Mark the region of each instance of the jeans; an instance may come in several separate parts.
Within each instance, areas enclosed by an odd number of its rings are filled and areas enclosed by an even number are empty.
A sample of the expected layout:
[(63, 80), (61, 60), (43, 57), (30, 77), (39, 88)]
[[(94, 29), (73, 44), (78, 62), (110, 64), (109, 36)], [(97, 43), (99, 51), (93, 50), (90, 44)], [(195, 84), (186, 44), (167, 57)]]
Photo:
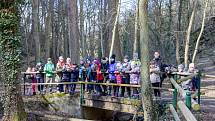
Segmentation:
[[(38, 85), (38, 91), (44, 91), (44, 85)], [(44, 82), (43, 78), (35, 78), (37, 79), (37, 83), (44, 83)]]
[[(154, 89), (154, 94), (157, 98), (157, 96), (160, 97), (161, 96), (160, 91), (159, 89)], [(152, 83), (152, 87), (160, 87), (160, 82), (155, 82), (157, 83)]]
[[(125, 90), (126, 88), (129, 98), (131, 95), (131, 91), (130, 87), (126, 87), (122, 86), (121, 89), (122, 89), (121, 96), (122, 97), (124, 97)], [(126, 78), (122, 78), (122, 84), (130, 84), (130, 81), (129, 77), (124, 77)]]
[[(70, 94), (74, 94), (75, 93), (76, 85), (77, 84), (71, 84), (70, 87)], [(71, 79), (71, 82), (77, 82), (77, 79)]]

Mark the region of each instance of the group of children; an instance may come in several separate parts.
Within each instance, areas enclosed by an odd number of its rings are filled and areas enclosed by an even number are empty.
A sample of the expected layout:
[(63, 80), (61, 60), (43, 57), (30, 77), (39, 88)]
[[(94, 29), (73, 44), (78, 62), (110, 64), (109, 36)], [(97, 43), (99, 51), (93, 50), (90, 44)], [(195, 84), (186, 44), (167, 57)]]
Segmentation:
[[(42, 63), (37, 63), (36, 67), (31, 69), (30, 66), (26, 72), (38, 72), (36, 73), (32, 73), (27, 77), (32, 80), (32, 86), (33, 94), (36, 94), (36, 88), (35, 83), (45, 83), (43, 82), (49, 83), (74, 82), (81, 81), (88, 82), (103, 83), (126, 84), (136, 85), (140, 84), (140, 68), (141, 64), (137, 53), (134, 53), (132, 60), (129, 60), (128, 56), (124, 56), (123, 62), (116, 61), (116, 56), (112, 55), (109, 60), (106, 56), (100, 59), (96, 59), (90, 60), (91, 59), (81, 60), (79, 65), (72, 63), (71, 59), (67, 57), (66, 61), (61, 55), (59, 58), (55, 69), (55, 66), (50, 57), (47, 61), (43, 69)], [(107, 95), (119, 97), (126, 97), (139, 98), (139, 89), (135, 87), (117, 86), (96, 85), (92, 84), (88, 84), (83, 86), (84, 91), (88, 93), (94, 93), (100, 95)], [(161, 73), (159, 73), (163, 71), (163, 67), (160, 58), (159, 53), (155, 53), (155, 57), (150, 63), (150, 77), (151, 83), (153, 87), (161, 87), (163, 77)], [(76, 90), (76, 84), (60, 84), (56, 86), (48, 85), (38, 85), (38, 93), (48, 92), (52, 92), (57, 91), (67, 93), (74, 94)], [(159, 89), (154, 89), (154, 95), (160, 97), (161, 94)], [(183, 81), (182, 85), (184, 88), (191, 83), (189, 80), (189, 84)], [(185, 69), (181, 69), (183, 65), (179, 65), (178, 70), (180, 73)], [(190, 64), (189, 71), (193, 73), (194, 69), (192, 71), (192, 64)], [(191, 82), (195, 81), (195, 78)], [(195, 84), (192, 85), (196, 86)]]
[[(116, 61), (116, 56), (113, 54), (109, 60), (106, 56), (100, 59), (96, 59), (90, 60), (91, 59), (81, 60), (79, 65), (72, 63), (70, 58), (64, 59), (61, 55), (56, 64), (56, 69), (54, 64), (50, 58), (47, 59), (47, 62), (44, 67), (41, 62), (37, 63), (35, 68), (31, 68), (29, 67), (26, 72), (38, 72), (36, 73), (31, 73), (27, 75), (27, 78), (32, 80), (32, 88), (33, 94), (36, 94), (36, 87), (35, 83), (51, 83), (72, 82), (83, 81), (87, 82), (104, 83), (125, 84), (129, 84), (138, 85), (140, 82), (140, 68), (141, 64), (137, 53), (135, 53), (132, 60), (130, 62), (128, 56), (125, 56), (123, 62)], [(83, 86), (85, 91), (88, 93), (95, 93), (101, 95), (109, 95), (118, 97), (119, 96), (126, 96), (131, 97), (138, 98), (139, 94), (137, 88), (124, 87), (116, 86), (96, 85), (92, 84), (88, 84)], [(48, 92), (52, 92), (57, 91), (67, 93), (74, 94), (76, 89), (76, 84), (60, 84), (56, 86), (50, 85), (42, 85), (38, 84), (38, 93)]]

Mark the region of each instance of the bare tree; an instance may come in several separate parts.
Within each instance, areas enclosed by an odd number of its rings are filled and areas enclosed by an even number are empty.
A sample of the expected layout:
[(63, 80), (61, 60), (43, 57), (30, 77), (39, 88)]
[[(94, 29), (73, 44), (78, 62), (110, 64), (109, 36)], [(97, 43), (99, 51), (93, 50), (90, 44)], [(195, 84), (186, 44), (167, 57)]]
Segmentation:
[(197, 3), (197, 0), (196, 0), (194, 4), (194, 6), (190, 20), (189, 25), (187, 31), (186, 39), (184, 57), (185, 68), (189, 67), (188, 66), (189, 51), (190, 41), (190, 35), (192, 27), (193, 22), (195, 15)]
[(33, 39), (35, 42), (36, 51), (35, 52), (35, 59), (36, 61), (40, 61), (41, 57), (41, 49), (39, 35), (39, 0), (32, 0), (32, 27), (33, 35)]
[(69, 35), (69, 55), (74, 63), (78, 63), (80, 59), (79, 37), (78, 25), (77, 16), (78, 18), (77, 4), (77, 0), (68, 0), (68, 19)]
[(195, 60), (198, 50), (201, 37), (204, 30), (205, 22), (206, 12), (208, 4), (208, 0), (206, 0), (205, 3), (205, 5), (203, 17), (201, 29), (200, 33), (196, 42), (196, 44), (193, 56), (192, 61), (193, 64), (195, 62)]
[(141, 54), (145, 56), (141, 56), (141, 80), (142, 78), (141, 85), (141, 89), (142, 101), (144, 112), (144, 121), (154, 121), (153, 110), (153, 102), (152, 97), (151, 84), (149, 76), (149, 42), (148, 25), (148, 4), (148, 0), (140, 0), (139, 3), (139, 11), (140, 9), (139, 15), (140, 29), (140, 33), (142, 33), (140, 36)]

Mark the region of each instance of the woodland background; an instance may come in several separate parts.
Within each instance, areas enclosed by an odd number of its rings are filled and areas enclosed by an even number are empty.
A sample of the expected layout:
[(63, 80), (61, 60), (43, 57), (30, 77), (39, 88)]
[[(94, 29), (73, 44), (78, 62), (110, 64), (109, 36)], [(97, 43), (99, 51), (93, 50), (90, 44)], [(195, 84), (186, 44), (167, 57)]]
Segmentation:
[[(113, 53), (117, 55), (117, 60), (122, 60), (124, 55), (128, 55), (131, 59), (133, 52), (137, 52), (140, 54), (139, 40), (141, 34), (138, 27), (138, 15), (139, 11), (136, 6), (138, 5), (138, 0), (122, 0), (119, 4), (119, 0), (25, 0), (20, 7), (21, 11), (21, 30), (23, 50), (24, 59), (24, 63), (33, 64), (37, 61), (45, 62), (47, 57), (51, 57), (56, 63), (58, 56), (71, 57), (73, 62), (78, 63), (80, 58), (93, 57), (103, 57), (109, 55), (112, 37), (112, 31), (114, 26), (114, 22), (117, 15), (117, 6), (120, 6), (119, 20), (116, 26), (114, 47), (113, 48)], [(163, 59), (166, 63), (178, 64), (183, 62), (184, 58), (185, 40), (188, 27), (192, 12), (194, 10), (195, 0), (150, 0), (148, 8), (149, 12), (148, 20), (149, 24), (150, 43), (150, 52), (152, 57), (154, 51), (159, 51)], [(208, 5), (206, 9), (205, 28), (200, 40), (200, 48), (198, 52), (202, 52), (207, 49), (214, 47), (215, 35), (215, 0), (208, 0)], [(204, 8), (206, 0), (198, 0), (193, 23), (190, 35), (189, 61), (191, 61), (196, 42), (201, 29)]]

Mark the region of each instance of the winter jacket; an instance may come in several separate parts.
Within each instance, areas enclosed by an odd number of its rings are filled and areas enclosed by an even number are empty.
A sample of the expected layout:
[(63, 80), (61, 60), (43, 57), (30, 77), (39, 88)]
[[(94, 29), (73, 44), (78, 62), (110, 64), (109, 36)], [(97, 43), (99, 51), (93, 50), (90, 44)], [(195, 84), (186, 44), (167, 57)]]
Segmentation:
[(97, 72), (96, 75), (97, 82), (98, 81), (103, 81), (104, 78), (102, 73), (101, 70), (101, 64), (98, 64), (96, 72)]
[(40, 72), (36, 74), (36, 78), (38, 79), (43, 78), (44, 74), (43, 73), (43, 67), (41, 66), (36, 66), (37, 73), (38, 72)]
[(131, 70), (131, 67), (129, 62), (126, 62), (122, 64), (122, 65), (123, 78), (129, 78), (129, 76), (130, 76), (128, 72)]
[(130, 84), (139, 84), (140, 82), (140, 70), (141, 62), (139, 60), (135, 61), (133, 61), (135, 60), (131, 61), (131, 69), (130, 80)]
[(159, 67), (154, 67), (156, 68), (150, 68), (150, 79), (151, 83), (156, 83), (162, 81), (160, 79), (160, 75), (159, 74), (160, 70)]
[(78, 67), (76, 67), (72, 69), (71, 72), (71, 78), (72, 80), (76, 80), (77, 81), (79, 77), (79, 71)]
[(54, 70), (55, 68), (53, 63), (47, 63), (44, 68), (44, 70), (46, 74), (47, 77), (53, 77), (54, 75)]
[(86, 69), (84, 65), (80, 65), (79, 70), (79, 78), (82, 80), (84, 80), (86, 76)]
[(116, 69), (116, 63), (112, 63), (114, 64), (109, 64), (108, 73), (109, 71), (109, 79), (111, 80), (115, 80), (116, 79), (114, 71), (115, 73)]
[(70, 78), (70, 74), (71, 76), (70, 72), (71, 74), (71, 64), (65, 64), (62, 70), (62, 80), (69, 80)]

